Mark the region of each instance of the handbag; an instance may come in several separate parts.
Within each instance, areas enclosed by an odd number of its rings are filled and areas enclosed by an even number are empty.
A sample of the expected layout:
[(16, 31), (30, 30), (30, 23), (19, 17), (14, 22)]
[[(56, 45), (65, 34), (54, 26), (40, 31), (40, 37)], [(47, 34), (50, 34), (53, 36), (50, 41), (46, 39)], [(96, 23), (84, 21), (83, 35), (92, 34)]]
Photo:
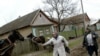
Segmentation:
[(64, 43), (65, 51), (70, 54), (70, 48), (69, 47), (65, 45), (65, 41), (63, 40), (61, 41)]
[(70, 54), (70, 50), (69, 47), (66, 46), (65, 49), (66, 52)]

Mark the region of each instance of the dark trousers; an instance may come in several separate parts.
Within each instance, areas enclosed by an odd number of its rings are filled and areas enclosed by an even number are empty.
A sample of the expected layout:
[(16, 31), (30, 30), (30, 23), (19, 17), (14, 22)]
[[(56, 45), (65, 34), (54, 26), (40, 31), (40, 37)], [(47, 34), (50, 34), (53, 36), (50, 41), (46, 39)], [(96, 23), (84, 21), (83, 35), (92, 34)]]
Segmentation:
[(98, 49), (94, 46), (88, 46), (87, 49), (89, 55), (92, 56), (95, 51), (95, 55), (98, 56)]

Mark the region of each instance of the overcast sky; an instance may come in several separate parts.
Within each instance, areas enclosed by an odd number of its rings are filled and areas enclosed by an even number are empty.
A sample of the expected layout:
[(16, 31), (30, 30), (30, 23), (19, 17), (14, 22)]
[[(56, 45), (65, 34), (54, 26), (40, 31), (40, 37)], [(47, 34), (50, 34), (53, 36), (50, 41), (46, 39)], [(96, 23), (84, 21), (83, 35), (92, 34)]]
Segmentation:
[[(22, 16), (31, 12), (35, 10), (35, 9), (42, 8), (45, 6), (42, 2), (44, 1), (42, 0), (0, 0), (0, 26), (1, 26), (15, 19), (20, 16)], [(100, 18), (100, 6), (99, 8), (100, 4), (100, 0), (83, 0), (84, 11), (88, 14), (90, 18), (96, 19)], [(80, 0), (77, 0), (78, 2), (78, 7), (82, 8), (81, 7), (80, 4)], [(75, 1), (77, 1), (75, 0), (73, 0)]]

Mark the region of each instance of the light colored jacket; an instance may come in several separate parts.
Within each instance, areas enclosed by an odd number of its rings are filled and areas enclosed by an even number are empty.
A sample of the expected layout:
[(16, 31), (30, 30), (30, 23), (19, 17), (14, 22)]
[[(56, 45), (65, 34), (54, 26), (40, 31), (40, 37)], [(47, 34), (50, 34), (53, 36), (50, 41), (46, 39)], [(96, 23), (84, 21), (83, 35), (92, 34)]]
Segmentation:
[(68, 46), (68, 41), (62, 36), (58, 36), (58, 38), (56, 39), (52, 37), (50, 40), (43, 44), (44, 46), (49, 44), (53, 43), (54, 46), (53, 51), (53, 56), (58, 56), (59, 53), (59, 56), (66, 56), (65, 48), (64, 47), (64, 42), (63, 44), (62, 39), (64, 41), (66, 46)]

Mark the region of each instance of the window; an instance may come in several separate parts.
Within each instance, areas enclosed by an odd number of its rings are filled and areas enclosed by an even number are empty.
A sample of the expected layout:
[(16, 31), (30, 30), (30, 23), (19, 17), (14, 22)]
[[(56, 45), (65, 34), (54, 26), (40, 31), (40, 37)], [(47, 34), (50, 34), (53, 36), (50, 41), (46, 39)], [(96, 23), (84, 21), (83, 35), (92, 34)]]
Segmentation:
[(41, 18), (41, 13), (40, 16)]
[(98, 23), (96, 24), (97, 30), (100, 30), (100, 23)]
[(44, 35), (42, 30), (40, 30), (39, 33), (40, 36), (43, 36)]
[(46, 34), (50, 34), (50, 30), (48, 29), (46, 29)]

